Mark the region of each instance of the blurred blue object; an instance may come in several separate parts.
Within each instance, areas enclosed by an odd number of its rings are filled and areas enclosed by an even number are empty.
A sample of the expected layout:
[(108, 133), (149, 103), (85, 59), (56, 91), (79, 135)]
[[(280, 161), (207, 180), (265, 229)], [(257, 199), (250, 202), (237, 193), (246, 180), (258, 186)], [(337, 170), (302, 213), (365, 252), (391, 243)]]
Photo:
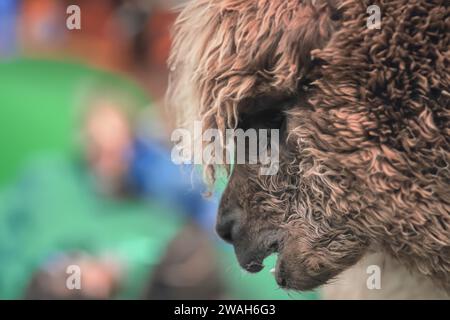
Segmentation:
[(203, 183), (199, 173), (194, 167), (186, 165), (182, 167), (175, 164), (171, 161), (169, 150), (156, 140), (141, 137), (135, 140), (133, 155), (131, 161), (130, 179), (134, 188), (145, 197), (155, 198), (175, 208), (178, 212), (183, 212), (187, 217), (191, 218), (208, 231), (213, 233), (218, 204), (218, 200), (215, 196), (210, 199), (205, 198), (206, 187)]
[(17, 49), (17, 35), (18, 13), (19, 0), (1, 0), (0, 3), (0, 56), (11, 56), (15, 54)]

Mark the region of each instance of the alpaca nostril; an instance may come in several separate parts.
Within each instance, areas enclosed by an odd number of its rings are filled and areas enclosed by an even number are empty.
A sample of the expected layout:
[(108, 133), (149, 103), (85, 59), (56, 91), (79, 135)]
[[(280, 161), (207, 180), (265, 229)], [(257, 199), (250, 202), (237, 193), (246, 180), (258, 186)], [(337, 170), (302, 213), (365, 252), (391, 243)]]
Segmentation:
[(233, 217), (229, 214), (221, 214), (218, 218), (216, 226), (216, 231), (219, 236), (225, 241), (232, 244), (235, 236), (235, 230), (237, 226), (237, 219)]
[(229, 243), (232, 243), (232, 235), (231, 228), (225, 227), (221, 225), (216, 228), (216, 229), (219, 236), (225, 241)]

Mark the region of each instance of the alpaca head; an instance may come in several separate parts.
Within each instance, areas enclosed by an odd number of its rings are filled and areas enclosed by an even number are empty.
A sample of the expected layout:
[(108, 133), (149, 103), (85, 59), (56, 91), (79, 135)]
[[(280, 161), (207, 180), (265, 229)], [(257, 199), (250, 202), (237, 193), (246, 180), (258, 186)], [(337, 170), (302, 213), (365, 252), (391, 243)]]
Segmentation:
[[(440, 128), (419, 108), (405, 112), (397, 110), (374, 112), (383, 102), (383, 91), (390, 95), (401, 89), (384, 87), (389, 75), (369, 64), (368, 58), (372, 53), (374, 61), (389, 53), (382, 49), (388, 38), (379, 31), (366, 29), (366, 8), (363, 3), (342, 4), (336, 0), (289, 0), (283, 1), (261, 0), (195, 0), (179, 16), (171, 62), (172, 77), (169, 95), (184, 120), (201, 119), (205, 128), (279, 129), (279, 169), (275, 175), (261, 176), (258, 164), (235, 165), (222, 198), (218, 215), (217, 230), (220, 236), (233, 245), (240, 265), (250, 272), (261, 271), (264, 259), (271, 253), (279, 253), (275, 274), (278, 284), (283, 288), (309, 290), (323, 284), (358, 261), (371, 245), (382, 245), (386, 234), (404, 233), (409, 227), (398, 223), (399, 215), (408, 212), (417, 201), (406, 202), (412, 190), (417, 191), (415, 197), (426, 196), (421, 188), (428, 178), (426, 170), (416, 179), (405, 178), (405, 172), (417, 164), (423, 167), (428, 157), (430, 167), (437, 164), (445, 155), (426, 155), (421, 159), (408, 159), (408, 146), (420, 138), (417, 132), (402, 129), (412, 124), (413, 119), (422, 114), (422, 126), (428, 128), (428, 139), (438, 144), (443, 142), (436, 133)], [(433, 182), (437, 187), (436, 197), (444, 194), (445, 178)], [(409, 97), (397, 97), (400, 106), (403, 98), (415, 101), (420, 98), (408, 90)], [(430, 210), (430, 205), (424, 205), (418, 215)], [(446, 101), (435, 99), (437, 109)], [(414, 82), (409, 88), (413, 90), (422, 84)]]

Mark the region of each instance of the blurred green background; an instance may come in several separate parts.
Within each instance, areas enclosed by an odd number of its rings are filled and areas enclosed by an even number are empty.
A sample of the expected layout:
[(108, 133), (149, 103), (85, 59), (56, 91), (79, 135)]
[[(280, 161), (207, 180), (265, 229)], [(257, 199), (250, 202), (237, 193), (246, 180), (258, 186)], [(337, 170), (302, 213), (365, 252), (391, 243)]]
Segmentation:
[[(214, 231), (214, 221), (220, 190), (208, 201), (202, 197), (202, 184), (193, 190), (167, 156), (170, 152), (169, 134), (174, 128), (174, 115), (167, 112), (164, 103), (167, 80), (166, 60), (170, 46), (170, 28), (177, 14), (171, 9), (179, 1), (2, 0), (0, 6), (0, 299), (72, 299), (91, 298), (110, 299), (225, 298), (248, 299), (318, 299), (318, 293), (289, 294), (278, 288), (269, 270), (275, 265), (275, 257), (268, 257), (263, 272), (253, 275), (244, 273), (238, 265), (232, 247), (219, 240)], [(83, 29), (70, 31), (65, 28), (66, 8), (70, 4), (79, 4), (83, 15)], [(81, 292), (68, 290), (66, 267), (73, 264), (82, 266), (84, 280)]]

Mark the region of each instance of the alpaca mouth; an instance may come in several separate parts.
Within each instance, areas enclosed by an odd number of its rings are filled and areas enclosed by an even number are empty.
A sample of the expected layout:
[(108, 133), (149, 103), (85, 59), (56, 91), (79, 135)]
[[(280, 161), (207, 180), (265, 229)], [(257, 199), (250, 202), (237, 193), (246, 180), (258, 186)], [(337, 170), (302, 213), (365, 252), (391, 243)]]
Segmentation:
[(235, 246), (235, 252), (239, 262), (242, 268), (248, 272), (253, 273), (258, 273), (264, 269), (264, 260), (269, 256), (274, 253), (278, 253), (280, 248), (280, 242), (276, 240), (273, 240), (265, 246), (254, 250), (247, 248), (239, 246), (239, 245)]
[(248, 272), (253, 273), (258, 273), (264, 269), (264, 260), (268, 257), (273, 254), (277, 254), (278, 256), (276, 259), (275, 267), (271, 268), (270, 272), (273, 276), (278, 286), (282, 289), (287, 289), (290, 287), (289, 282), (289, 275), (282, 266), (281, 261), (280, 253), (282, 250), (280, 246), (280, 242), (274, 240), (267, 248), (263, 250), (253, 252), (253, 255), (247, 252), (245, 260), (239, 258), (240, 256), (236, 248), (236, 254), (240, 263), (242, 268)]
[(267, 241), (267, 235), (265, 235), (266, 241), (262, 241), (267, 245), (259, 245), (257, 249), (251, 250), (252, 246), (243, 246), (239, 244), (235, 245), (235, 252), (238, 259), (239, 263), (243, 269), (250, 273), (258, 273), (264, 269), (264, 260), (268, 257), (273, 254), (277, 255), (275, 267), (271, 268), (270, 272), (273, 276), (278, 286), (282, 289), (288, 289), (305, 290), (313, 287), (310, 283), (314, 279), (302, 279), (301, 283), (297, 283), (294, 275), (286, 269), (286, 258), (283, 254), (283, 242), (277, 237), (271, 241)]

